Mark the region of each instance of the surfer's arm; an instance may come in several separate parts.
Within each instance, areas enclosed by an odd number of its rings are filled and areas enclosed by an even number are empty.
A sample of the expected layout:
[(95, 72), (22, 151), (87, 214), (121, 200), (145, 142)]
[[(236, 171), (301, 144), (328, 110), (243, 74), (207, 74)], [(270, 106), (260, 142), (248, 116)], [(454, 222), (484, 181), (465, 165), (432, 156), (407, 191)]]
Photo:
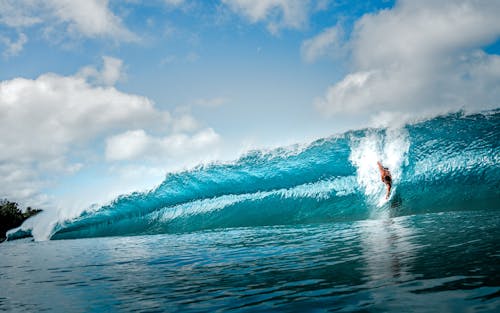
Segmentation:
[(380, 162), (379, 160), (377, 163), (382, 179), (383, 181), (383, 178), (385, 170), (381, 163)]

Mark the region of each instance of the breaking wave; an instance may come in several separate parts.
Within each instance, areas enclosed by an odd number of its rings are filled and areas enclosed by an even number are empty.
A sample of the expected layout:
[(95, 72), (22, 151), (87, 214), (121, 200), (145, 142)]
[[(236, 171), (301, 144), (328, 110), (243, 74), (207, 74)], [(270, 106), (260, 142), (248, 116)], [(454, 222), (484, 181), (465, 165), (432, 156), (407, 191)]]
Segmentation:
[[(466, 115), (462, 113), (451, 114), (395, 129), (368, 129), (351, 131), (335, 136), (317, 140), (305, 146), (284, 147), (268, 151), (253, 151), (230, 163), (217, 163), (197, 167), (188, 171), (168, 174), (162, 183), (152, 191), (125, 195), (104, 206), (90, 209), (71, 219), (51, 219), (41, 214), (28, 220), (20, 227), (9, 232), (8, 239), (14, 239), (31, 235), (37, 240), (186, 232), (207, 229), (236, 227), (330, 222), (374, 218), (384, 215), (392, 216), (456, 210), (500, 209), (500, 110), (482, 114)], [(376, 163), (379, 159), (391, 170), (393, 177), (393, 190), (390, 200), (385, 200), (385, 186), (381, 183)]]

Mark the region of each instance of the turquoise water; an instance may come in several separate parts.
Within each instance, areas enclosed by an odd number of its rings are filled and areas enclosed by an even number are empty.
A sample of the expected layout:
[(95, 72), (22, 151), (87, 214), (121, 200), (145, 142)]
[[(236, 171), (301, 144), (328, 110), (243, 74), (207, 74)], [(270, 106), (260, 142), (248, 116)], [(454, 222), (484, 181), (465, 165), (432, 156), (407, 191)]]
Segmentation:
[[(214, 163), (167, 175), (160, 185), (149, 191), (124, 195), (103, 206), (93, 206), (79, 211), (47, 210), (8, 233), (9, 242), (0, 245), (0, 311), (100, 312), (104, 311), (185, 312), (242, 311), (315, 312), (328, 311), (353, 312), (499, 312), (500, 305), (500, 110), (479, 114), (451, 114), (395, 128), (351, 131), (307, 144), (250, 152), (234, 162)], [(376, 163), (379, 159), (392, 171), (394, 185), (390, 199), (386, 200)]]
[(474, 211), (423, 214), (393, 218), (324, 224), (235, 228), (188, 233), (33, 242), (22, 240), (0, 244), (0, 274), (2, 285), (0, 292), (0, 310), (16, 312), (107, 312), (111, 311), (170, 312), (318, 312), (328, 311), (349, 312), (498, 312), (500, 306), (500, 212)]

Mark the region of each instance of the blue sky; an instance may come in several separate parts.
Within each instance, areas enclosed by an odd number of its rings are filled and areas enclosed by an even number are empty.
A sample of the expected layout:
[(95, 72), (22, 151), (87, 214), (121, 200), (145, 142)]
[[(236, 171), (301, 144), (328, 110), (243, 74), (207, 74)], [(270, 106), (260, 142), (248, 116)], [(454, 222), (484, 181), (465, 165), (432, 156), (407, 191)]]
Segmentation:
[(234, 159), (249, 149), (264, 148), (307, 142), (351, 129), (370, 126), (393, 126), (455, 110), (480, 111), (499, 107), (500, 92), (499, 21), (500, 5), (494, 1), (421, 1), (243, 0), (69, 1), (65, 0), (29, 1), (0, 0), (0, 148), (0, 185), (5, 186), (0, 195), (26, 204), (47, 207), (82, 207), (107, 201), (119, 194), (151, 188), (160, 183), (166, 172), (184, 169), (209, 161)]

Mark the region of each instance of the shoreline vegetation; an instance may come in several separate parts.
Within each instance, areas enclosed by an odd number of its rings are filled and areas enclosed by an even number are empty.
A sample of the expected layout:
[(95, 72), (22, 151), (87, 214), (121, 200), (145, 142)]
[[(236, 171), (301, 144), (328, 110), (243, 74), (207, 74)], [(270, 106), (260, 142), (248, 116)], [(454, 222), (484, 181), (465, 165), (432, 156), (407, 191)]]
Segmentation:
[(9, 201), (5, 199), (2, 200), (0, 200), (0, 242), (3, 242), (6, 238), (6, 232), (11, 229), (18, 227), (27, 219), (32, 216), (36, 215), (42, 211), (41, 209), (34, 209), (28, 206), (24, 212), (20, 209), (18, 203)]

